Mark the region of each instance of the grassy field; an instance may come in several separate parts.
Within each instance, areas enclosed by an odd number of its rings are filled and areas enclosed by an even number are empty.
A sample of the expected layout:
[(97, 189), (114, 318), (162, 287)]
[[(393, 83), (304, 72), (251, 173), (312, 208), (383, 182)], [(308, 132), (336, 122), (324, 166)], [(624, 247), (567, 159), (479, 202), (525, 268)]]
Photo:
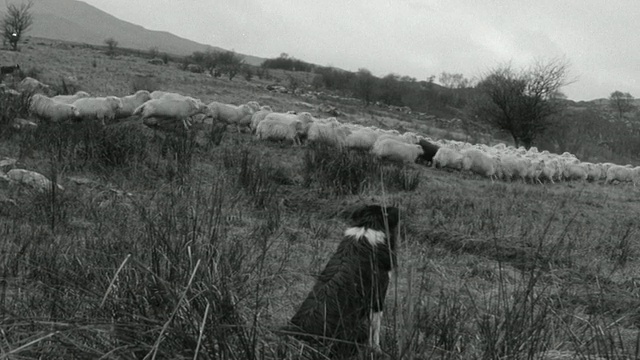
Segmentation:
[[(30, 133), (15, 133), (0, 140), (0, 157), (17, 158), (19, 167), (39, 171), (64, 186), (65, 190), (42, 193), (0, 182), (0, 358), (85, 359), (282, 359), (323, 358), (301, 343), (272, 333), (291, 317), (339, 241), (349, 212), (361, 204), (380, 203), (399, 205), (402, 214), (399, 266), (388, 294), (383, 326), (383, 359), (631, 359), (640, 357), (640, 244), (640, 191), (631, 186), (571, 183), (537, 185), (495, 182), (467, 174), (423, 167), (381, 163), (364, 154), (316, 146), (297, 147), (257, 141), (247, 134), (225, 132), (219, 145), (197, 146), (190, 136), (161, 136), (132, 119), (102, 128), (92, 124), (44, 125)], [(320, 101), (270, 93), (259, 87), (267, 81), (224, 80), (181, 71), (174, 65), (156, 66), (134, 57), (109, 58), (96, 50), (43, 41), (33, 42), (18, 53), (0, 52), (0, 61), (38, 70), (40, 80), (56, 85), (62, 77), (75, 76), (81, 89), (100, 96), (130, 94), (142, 75), (146, 86), (235, 104), (255, 100), (279, 110), (307, 110), (300, 102), (316, 104)], [(415, 123), (408, 117), (335, 103), (346, 114), (340, 120), (430, 133), (431, 123)]]

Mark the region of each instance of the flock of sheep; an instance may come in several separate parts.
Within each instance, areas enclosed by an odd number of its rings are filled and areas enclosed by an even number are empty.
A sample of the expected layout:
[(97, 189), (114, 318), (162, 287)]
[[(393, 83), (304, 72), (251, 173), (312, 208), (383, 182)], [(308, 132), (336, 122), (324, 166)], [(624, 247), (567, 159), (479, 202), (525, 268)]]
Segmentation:
[[(334, 117), (324, 119), (316, 118), (307, 112), (296, 113), (292, 111), (285, 113), (274, 112), (269, 106), (261, 106), (253, 100), (241, 105), (234, 105), (215, 102), (204, 104), (201, 100), (176, 93), (140, 90), (134, 94), (122, 97), (92, 97), (87, 93), (81, 91), (73, 95), (60, 95), (51, 97), (41, 94), (35, 94), (32, 99), (31, 114), (43, 120), (57, 122), (71, 120), (99, 121), (103, 124), (108, 121), (139, 115), (145, 125), (152, 127), (162, 127), (167, 124), (180, 124), (188, 130), (195, 115), (202, 114), (199, 119), (210, 118), (236, 127), (238, 132), (251, 132), (260, 140), (288, 141), (299, 146), (305, 138), (308, 143), (323, 142), (338, 147), (365, 150), (379, 157), (407, 163), (421, 163), (438, 167), (472, 172), (489, 178), (510, 181), (519, 179), (524, 182), (537, 183), (571, 180), (615, 182), (631, 182), (635, 186), (640, 180), (640, 166), (582, 162), (570, 153), (556, 154), (545, 151), (540, 152), (534, 147), (528, 150), (500, 144), (492, 146), (449, 140), (435, 140), (410, 132), (400, 133), (395, 130), (386, 130), (349, 123), (341, 123)], [(46, 89), (47, 85), (26, 77), (18, 86), (19, 90), (36, 91)]]

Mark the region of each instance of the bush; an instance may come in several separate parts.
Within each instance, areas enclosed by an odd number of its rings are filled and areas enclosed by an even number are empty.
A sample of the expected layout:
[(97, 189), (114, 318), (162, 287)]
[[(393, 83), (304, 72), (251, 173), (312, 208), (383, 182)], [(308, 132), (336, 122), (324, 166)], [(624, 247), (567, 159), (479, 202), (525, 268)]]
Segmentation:
[(183, 183), (188, 180), (192, 164), (193, 157), (197, 145), (194, 132), (168, 132), (161, 145), (161, 155), (168, 160), (166, 166), (166, 176), (169, 181), (176, 181), (179, 183)]
[(270, 161), (260, 156), (254, 151), (248, 148), (242, 149), (239, 155), (237, 149), (231, 148), (225, 148), (223, 154), (223, 163), (226, 169), (230, 170), (234, 175), (235, 181), (246, 193), (255, 207), (264, 209), (270, 206), (275, 200), (279, 185), (287, 185), (292, 183), (288, 174), (282, 169), (270, 163)]
[(61, 166), (73, 169), (91, 168), (97, 170), (104, 170), (131, 165), (143, 160), (147, 157), (145, 136), (134, 126), (126, 126), (104, 127), (96, 123), (86, 122), (75, 124), (53, 124), (41, 123), (31, 136), (21, 141), (21, 152), (28, 154), (35, 150), (45, 151), (55, 157)]
[(305, 185), (307, 186), (314, 182), (318, 182), (323, 188), (329, 189), (333, 194), (338, 195), (359, 194), (367, 185), (371, 183), (372, 175), (377, 174), (380, 167), (379, 162), (367, 152), (357, 151), (346, 149), (337, 148), (329, 144), (320, 142), (311, 144), (304, 155), (304, 173)]
[(420, 183), (419, 171), (410, 169), (399, 163), (389, 163), (381, 161), (366, 151), (343, 148), (339, 148), (327, 143), (319, 142), (310, 145), (304, 155), (304, 177), (305, 187), (315, 182), (335, 195), (351, 195), (359, 194), (368, 187), (377, 184), (382, 184), (386, 191), (414, 191)]
[(14, 130), (13, 125), (16, 118), (27, 118), (29, 114), (29, 107), (31, 102), (32, 94), (28, 92), (24, 92), (18, 95), (14, 95), (0, 89), (0, 138), (5, 138), (13, 134)]
[(403, 165), (397, 164), (394, 164), (382, 167), (382, 180), (385, 186), (385, 189), (392, 191), (398, 190), (399, 191), (412, 191), (416, 190), (420, 182), (420, 172), (417, 170), (406, 169)]

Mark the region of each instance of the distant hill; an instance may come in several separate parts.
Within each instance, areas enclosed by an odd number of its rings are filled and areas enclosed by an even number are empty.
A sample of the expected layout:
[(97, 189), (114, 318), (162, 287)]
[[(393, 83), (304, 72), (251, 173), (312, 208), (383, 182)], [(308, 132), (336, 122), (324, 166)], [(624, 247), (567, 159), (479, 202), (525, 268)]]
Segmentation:
[[(156, 47), (162, 52), (178, 55), (188, 55), (196, 51), (203, 51), (209, 47), (215, 50), (226, 50), (221, 48), (200, 43), (176, 36), (168, 32), (149, 30), (143, 27), (117, 18), (84, 2), (76, 0), (35, 0), (32, 10), (34, 22), (27, 35), (36, 37), (99, 45), (103, 45), (106, 38), (113, 37), (121, 47), (145, 50)], [(260, 65), (265, 59), (253, 56), (241, 54), (247, 63), (253, 65)]]

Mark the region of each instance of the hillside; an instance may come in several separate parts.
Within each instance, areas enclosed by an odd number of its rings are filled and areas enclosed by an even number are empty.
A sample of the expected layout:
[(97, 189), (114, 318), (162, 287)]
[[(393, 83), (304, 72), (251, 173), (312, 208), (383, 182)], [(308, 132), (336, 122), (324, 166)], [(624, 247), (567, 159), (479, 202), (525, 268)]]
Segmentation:
[[(149, 128), (136, 116), (102, 126), (93, 122), (41, 123), (34, 129), (16, 130), (1, 116), (0, 141), (0, 173), (22, 168), (37, 171), (63, 186), (40, 191), (0, 177), (0, 240), (1, 306), (0, 347), (6, 358), (43, 359), (142, 359), (324, 359), (296, 340), (274, 332), (294, 315), (351, 223), (348, 215), (364, 204), (394, 204), (401, 212), (397, 262), (386, 297), (380, 343), (386, 359), (633, 359), (640, 354), (638, 271), (640, 192), (631, 184), (577, 181), (533, 182), (495, 180), (468, 172), (384, 161), (373, 157), (369, 152), (312, 144), (299, 146), (257, 139), (252, 135), (194, 119), (193, 132), (166, 132)], [(310, 111), (319, 118), (318, 105), (329, 103), (341, 109), (340, 122), (414, 131), (440, 139), (451, 134), (411, 115), (364, 107), (359, 103), (266, 91), (264, 79), (216, 78), (180, 70), (176, 64), (153, 65), (135, 56), (108, 57), (99, 49), (35, 41), (18, 53), (0, 51), (0, 63), (11, 57), (28, 69), (38, 69), (38, 78), (55, 86), (62, 76), (74, 76), (78, 87), (96, 95), (126, 95), (138, 88), (173, 91), (204, 100), (238, 104), (255, 101), (279, 111)], [(0, 92), (2, 102), (15, 95)], [(205, 133), (204, 143), (192, 136)]]
[[(28, 32), (31, 36), (90, 44), (103, 45), (106, 38), (112, 37), (117, 40), (121, 47), (147, 50), (152, 47), (158, 47), (159, 51), (179, 55), (188, 55), (196, 51), (203, 51), (209, 47), (215, 50), (226, 50), (217, 47), (199, 43), (166, 32), (149, 30), (141, 26), (121, 20), (84, 2), (75, 0), (35, 0), (33, 9), (34, 21), (33, 28)], [(253, 56), (242, 54), (248, 64), (259, 65), (264, 59)]]

